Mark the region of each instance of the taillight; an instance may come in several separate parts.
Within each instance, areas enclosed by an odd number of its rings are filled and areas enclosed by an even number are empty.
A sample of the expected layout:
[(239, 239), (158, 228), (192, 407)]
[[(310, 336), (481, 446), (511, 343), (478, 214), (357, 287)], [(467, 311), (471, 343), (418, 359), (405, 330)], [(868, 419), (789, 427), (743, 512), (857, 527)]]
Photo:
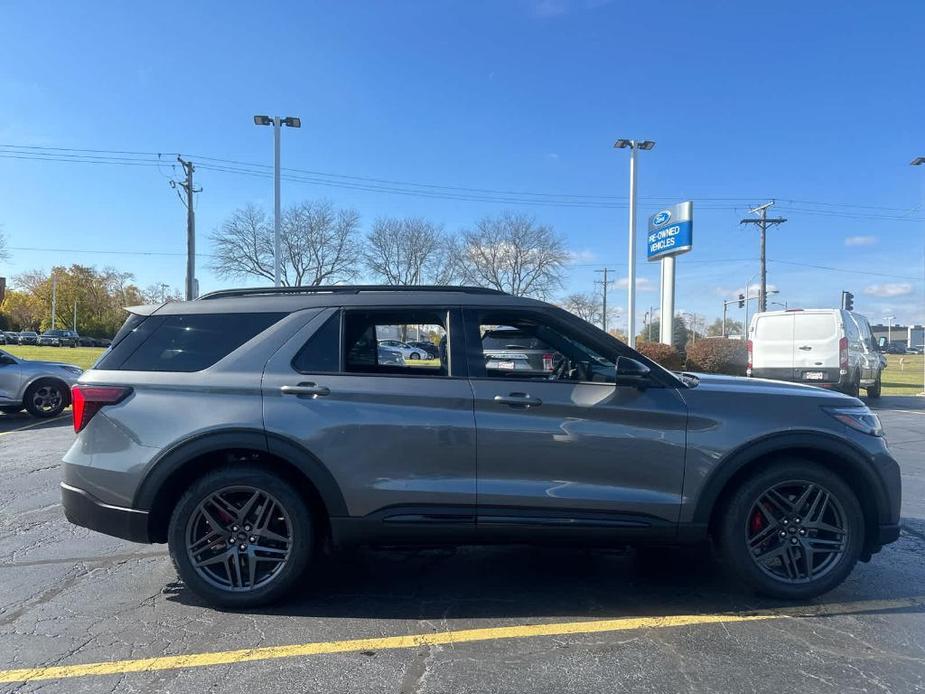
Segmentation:
[(848, 341), (846, 337), (841, 337), (839, 341), (839, 366), (842, 373), (847, 373), (848, 365)]
[(552, 371), (554, 367), (554, 355), (550, 353), (542, 355), (543, 367), (543, 371)]
[(747, 348), (747, 376), (751, 376), (752, 372), (753, 362), (753, 344), (752, 340), (747, 340), (746, 344)]
[(131, 387), (115, 386), (101, 386), (82, 384), (77, 384), (72, 387), (71, 394), (74, 432), (79, 432), (86, 427), (92, 417), (104, 406), (118, 403), (125, 399), (132, 391)]

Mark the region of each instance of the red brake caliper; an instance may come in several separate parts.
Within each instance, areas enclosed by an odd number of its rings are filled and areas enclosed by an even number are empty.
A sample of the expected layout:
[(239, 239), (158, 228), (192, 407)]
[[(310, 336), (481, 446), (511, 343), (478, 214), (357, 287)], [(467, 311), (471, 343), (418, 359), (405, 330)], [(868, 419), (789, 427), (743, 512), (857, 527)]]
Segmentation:
[(764, 526), (764, 520), (763, 515), (760, 510), (756, 509), (750, 521), (750, 530), (752, 535), (756, 535), (761, 531)]

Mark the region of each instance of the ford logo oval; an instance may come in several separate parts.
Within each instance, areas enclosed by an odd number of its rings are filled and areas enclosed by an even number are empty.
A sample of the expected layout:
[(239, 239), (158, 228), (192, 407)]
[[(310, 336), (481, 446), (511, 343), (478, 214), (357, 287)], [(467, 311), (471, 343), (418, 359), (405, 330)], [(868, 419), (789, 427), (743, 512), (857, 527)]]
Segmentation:
[(671, 218), (671, 214), (669, 210), (663, 210), (654, 216), (653, 223), (654, 225), (659, 226), (664, 224), (668, 222)]

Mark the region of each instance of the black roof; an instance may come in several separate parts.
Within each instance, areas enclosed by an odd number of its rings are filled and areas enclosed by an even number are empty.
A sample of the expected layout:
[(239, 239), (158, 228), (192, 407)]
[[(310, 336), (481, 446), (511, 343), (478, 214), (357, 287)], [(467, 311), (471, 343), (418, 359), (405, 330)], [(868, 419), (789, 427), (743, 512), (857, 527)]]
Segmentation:
[(312, 287), (264, 287), (221, 290), (206, 294), (194, 301), (172, 302), (166, 304), (129, 307), (130, 312), (147, 316), (157, 311), (158, 315), (224, 313), (290, 312), (313, 307), (344, 306), (395, 306), (397, 302), (406, 305), (426, 306), (433, 305), (528, 306), (541, 307), (547, 305), (537, 300), (514, 296), (490, 288), (430, 285), (404, 286), (375, 285), (336, 285)]

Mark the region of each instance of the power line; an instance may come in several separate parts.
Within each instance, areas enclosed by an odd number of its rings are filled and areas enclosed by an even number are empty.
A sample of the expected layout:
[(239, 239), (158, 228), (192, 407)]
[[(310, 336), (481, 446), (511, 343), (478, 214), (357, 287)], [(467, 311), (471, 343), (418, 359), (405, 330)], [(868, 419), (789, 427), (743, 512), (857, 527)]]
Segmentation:
[[(286, 179), (293, 182), (367, 192), (394, 194), (416, 197), (491, 203), (598, 209), (625, 209), (627, 198), (623, 196), (592, 194), (537, 192), (425, 183), (317, 171), (286, 166)], [(11, 159), (124, 166), (157, 167), (163, 164), (164, 152), (112, 149), (71, 148), (28, 145), (0, 144), (0, 158)], [(909, 216), (918, 209), (806, 200), (790, 199), (781, 201), (790, 204), (836, 209), (807, 209), (803, 207), (788, 207), (786, 211), (800, 214), (858, 219), (876, 219), (918, 222), (925, 220)], [(262, 177), (271, 175), (271, 165), (234, 159), (196, 155), (196, 159), (217, 164), (200, 164), (199, 168), (221, 173)], [(752, 198), (720, 197), (698, 197), (698, 201), (715, 204), (701, 205), (701, 209), (729, 210), (738, 209), (744, 205), (723, 205), (719, 203), (743, 202)], [(674, 200), (677, 196), (643, 196), (644, 200), (657, 201)], [(875, 210), (901, 213), (896, 215), (881, 215), (866, 213), (860, 210)]]

